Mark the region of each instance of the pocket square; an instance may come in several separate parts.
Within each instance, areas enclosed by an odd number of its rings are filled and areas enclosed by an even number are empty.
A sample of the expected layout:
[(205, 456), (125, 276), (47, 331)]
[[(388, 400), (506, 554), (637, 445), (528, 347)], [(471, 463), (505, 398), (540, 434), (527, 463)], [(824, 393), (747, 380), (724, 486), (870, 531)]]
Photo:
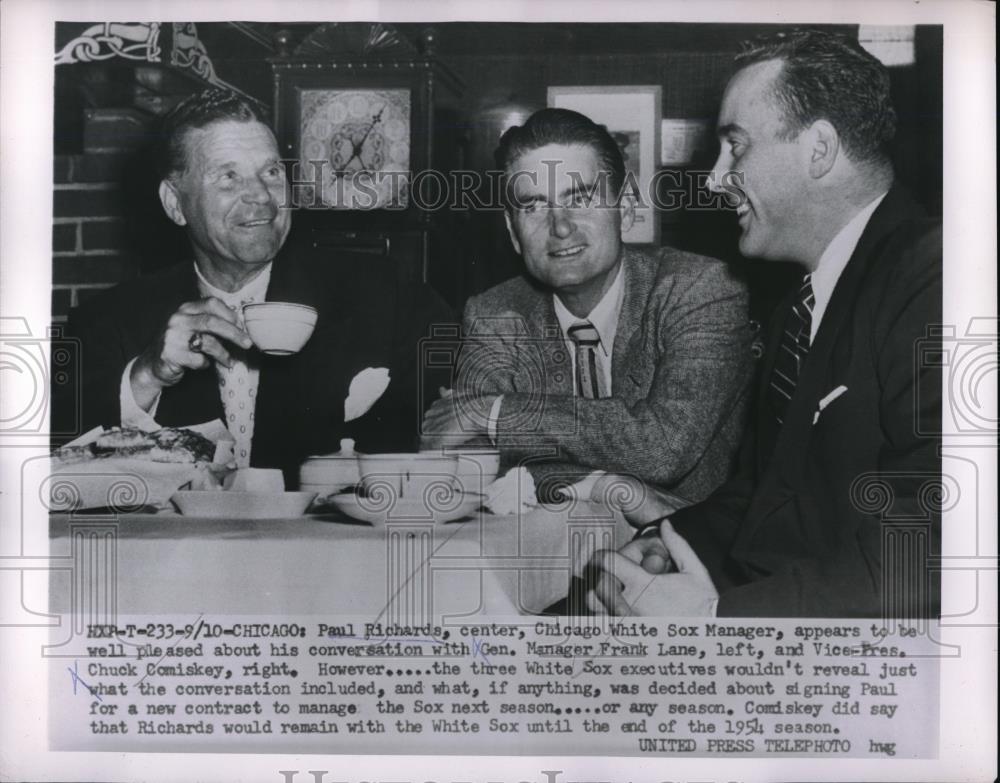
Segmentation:
[(817, 410), (814, 414), (813, 422), (814, 426), (818, 421), (822, 412), (829, 404), (848, 391), (848, 387), (841, 384), (819, 401)]
[(344, 418), (345, 422), (353, 421), (368, 412), (378, 399), (383, 395), (389, 384), (390, 380), (389, 370), (385, 368), (366, 368), (352, 379), (349, 389), (349, 393), (344, 404)]

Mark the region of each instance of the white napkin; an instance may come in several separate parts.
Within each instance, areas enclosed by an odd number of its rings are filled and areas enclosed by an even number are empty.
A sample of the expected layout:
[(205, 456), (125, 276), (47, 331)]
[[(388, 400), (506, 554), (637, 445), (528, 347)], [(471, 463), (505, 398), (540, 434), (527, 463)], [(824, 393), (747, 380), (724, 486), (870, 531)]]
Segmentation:
[(227, 465), (235, 461), (233, 451), (235, 443), (235, 439), (223, 422), (219, 418), (211, 421), (187, 427), (185, 428), (202, 435), (215, 443), (216, 450), (212, 460), (213, 464)]
[(489, 511), (497, 515), (505, 515), (527, 511), (538, 505), (534, 479), (525, 467), (519, 467), (510, 470), (502, 477), (486, 488), (486, 498), (484, 505)]
[(390, 382), (389, 370), (385, 368), (366, 368), (352, 379), (344, 406), (345, 422), (349, 422), (358, 418), (368, 412), (375, 403), (384, 393)]

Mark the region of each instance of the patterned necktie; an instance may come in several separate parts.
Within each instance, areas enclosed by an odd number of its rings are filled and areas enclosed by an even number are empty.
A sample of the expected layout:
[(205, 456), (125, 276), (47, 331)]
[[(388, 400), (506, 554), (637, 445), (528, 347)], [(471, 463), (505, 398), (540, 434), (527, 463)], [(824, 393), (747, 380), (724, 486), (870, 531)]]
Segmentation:
[[(254, 428), (255, 401), (259, 375), (259, 368), (253, 364), (247, 353), (234, 346), (228, 346), (232, 360), (232, 368), (227, 368), (220, 363), (215, 364), (218, 376), (221, 396), (225, 413), (227, 428), (235, 440), (234, 449), (234, 458), (238, 468), (249, 467), (250, 461), (251, 444)], [(235, 308), (240, 327), (244, 327), (242, 306)], [(249, 297), (242, 303), (251, 303), (255, 297)]]
[(590, 321), (576, 323), (567, 330), (568, 338), (576, 345), (576, 374), (577, 394), (588, 399), (596, 399), (605, 396), (602, 392), (603, 380), (597, 361), (597, 349), (600, 344), (600, 336)]
[[(234, 459), (237, 467), (244, 468), (249, 466), (254, 425), (256, 397), (260, 370), (255, 355), (231, 344), (227, 344), (232, 362), (231, 369), (215, 363), (220, 395), (225, 415), (225, 425), (234, 439)], [(270, 265), (238, 291), (228, 292), (211, 285), (195, 264), (199, 292), (202, 297), (214, 296), (235, 312), (240, 327), (244, 328), (243, 305), (265, 300), (271, 274)]]
[(812, 315), (814, 297), (811, 282), (811, 275), (807, 275), (804, 279), (785, 323), (771, 377), (769, 389), (771, 404), (778, 423), (782, 425), (789, 404), (794, 394), (801, 371), (809, 352)]

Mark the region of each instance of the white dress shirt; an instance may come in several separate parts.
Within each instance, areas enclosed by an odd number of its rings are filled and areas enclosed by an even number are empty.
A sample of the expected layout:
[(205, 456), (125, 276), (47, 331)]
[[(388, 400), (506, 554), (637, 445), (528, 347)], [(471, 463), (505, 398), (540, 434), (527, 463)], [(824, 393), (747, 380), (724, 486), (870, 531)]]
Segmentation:
[[(553, 295), (554, 310), (570, 356), (572, 360), (572, 377), (576, 378), (576, 344), (569, 338), (568, 330), (576, 324), (589, 322), (597, 332), (600, 339), (600, 350), (596, 351), (598, 365), (604, 380), (603, 387), (613, 394), (612, 375), (612, 359), (619, 318), (624, 299), (624, 264), (621, 264), (612, 285), (588, 315), (582, 318), (575, 316), (567, 309), (558, 296)], [(574, 384), (574, 394), (576, 394), (576, 384)]]
[[(588, 315), (580, 318), (570, 313), (558, 297), (553, 293), (553, 304), (556, 315), (572, 364), (572, 377), (576, 378), (576, 345), (569, 337), (568, 330), (575, 324), (588, 320), (598, 333), (600, 340), (600, 350), (596, 352), (598, 365), (605, 383), (604, 387), (613, 394), (612, 371), (613, 354), (619, 319), (624, 300), (625, 289), (624, 280), (624, 263), (622, 263), (612, 284)], [(497, 427), (503, 396), (499, 395), (491, 406), (487, 426), (488, 436), (495, 446), (497, 439)], [(573, 383), (574, 396), (577, 384)], [(598, 471), (598, 475), (603, 475), (603, 471)]]
[(814, 302), (811, 319), (810, 344), (814, 341), (821, 321), (836, 285), (872, 215), (887, 194), (883, 193), (864, 208), (842, 228), (825, 249), (810, 279), (814, 297)]
[[(234, 452), (238, 467), (247, 467), (249, 459), (259, 368), (246, 363), (234, 355), (232, 369), (216, 365), (220, 384), (220, 397), (226, 410), (226, 401), (223, 391), (227, 383), (245, 385), (254, 391), (245, 404), (249, 406), (247, 421), (237, 426), (228, 414), (226, 423), (236, 441)], [(271, 264), (267, 265), (258, 275), (237, 291), (227, 292), (214, 286), (205, 279), (198, 266), (194, 263), (199, 293), (203, 298), (212, 297), (218, 298), (235, 311), (242, 327), (242, 305), (254, 301), (265, 301), (271, 273)], [(120, 392), (121, 426), (150, 431), (161, 429), (155, 418), (160, 396), (156, 397), (148, 411), (142, 409), (135, 400), (130, 381), (132, 367), (138, 357), (127, 363), (121, 379)]]

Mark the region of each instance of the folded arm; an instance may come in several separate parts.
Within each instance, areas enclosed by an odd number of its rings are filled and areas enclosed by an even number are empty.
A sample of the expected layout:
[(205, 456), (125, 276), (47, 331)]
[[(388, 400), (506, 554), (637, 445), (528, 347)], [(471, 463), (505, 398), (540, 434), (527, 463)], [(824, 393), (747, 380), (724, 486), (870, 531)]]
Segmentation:
[[(751, 360), (745, 289), (729, 277), (721, 265), (707, 264), (704, 270), (682, 290), (674, 290), (655, 318), (647, 318), (638, 339), (654, 341), (655, 369), (647, 393), (630, 403), (617, 387), (613, 397), (597, 400), (498, 388), (492, 390), (504, 394), (497, 430), (498, 446), (511, 455), (530, 453), (544, 446), (557, 446), (565, 460), (618, 473), (625, 473), (668, 487), (677, 483), (697, 464), (715, 435), (733, 416), (749, 382)], [(490, 346), (493, 361), (503, 361), (497, 353), (502, 341)], [(621, 378), (616, 383), (633, 383), (632, 378)]]

